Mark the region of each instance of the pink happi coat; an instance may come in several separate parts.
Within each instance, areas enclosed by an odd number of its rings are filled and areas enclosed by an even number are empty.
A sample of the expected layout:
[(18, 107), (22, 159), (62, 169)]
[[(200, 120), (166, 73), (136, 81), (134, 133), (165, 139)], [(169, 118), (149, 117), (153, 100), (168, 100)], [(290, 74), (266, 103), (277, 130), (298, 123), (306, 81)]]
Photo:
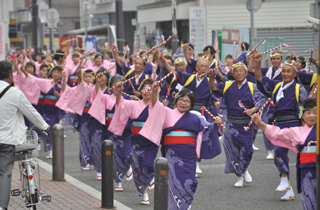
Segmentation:
[(24, 93), (27, 98), (32, 104), (37, 105), (41, 92), (45, 94), (49, 92), (53, 86), (53, 80), (49, 79), (38, 78), (30, 74), (26, 77), (24, 73), (20, 72), (22, 73), (16, 73), (15, 75), (17, 83), (16, 85), (20, 87), (18, 88)]
[(281, 129), (279, 127), (271, 125), (267, 125), (265, 132), (266, 137), (274, 144), (278, 146), (290, 149), (297, 153), (298, 153), (297, 147), (296, 146), (300, 144), (300, 146), (304, 144), (306, 139), (311, 131), (313, 127), (313, 126), (310, 128), (306, 125), (298, 127), (293, 127)]
[[(184, 114), (185, 113), (180, 113), (180, 112), (177, 108), (173, 109), (166, 107), (161, 103), (157, 101), (153, 108), (152, 103), (150, 100), (149, 107), (149, 116), (146, 122), (139, 133), (141, 135), (154, 143), (159, 146), (161, 141), (163, 129), (174, 126), (178, 121)], [(198, 159), (200, 156), (201, 145), (203, 132), (202, 131), (197, 135), (197, 139), (196, 152)]]
[(118, 104), (116, 104), (115, 111), (110, 125), (109, 126), (108, 130), (116, 135), (121, 136), (125, 128), (128, 121), (129, 117), (132, 119), (138, 118), (141, 113), (145, 108), (147, 105), (142, 101), (144, 100), (137, 101), (125, 100), (121, 95), (121, 98)]
[(104, 95), (100, 88), (95, 98), (91, 105), (91, 106), (88, 113), (102, 124), (105, 125), (106, 117), (106, 109), (111, 110), (113, 110), (112, 109), (116, 102), (116, 97), (113, 93), (112, 95), (105, 94)]

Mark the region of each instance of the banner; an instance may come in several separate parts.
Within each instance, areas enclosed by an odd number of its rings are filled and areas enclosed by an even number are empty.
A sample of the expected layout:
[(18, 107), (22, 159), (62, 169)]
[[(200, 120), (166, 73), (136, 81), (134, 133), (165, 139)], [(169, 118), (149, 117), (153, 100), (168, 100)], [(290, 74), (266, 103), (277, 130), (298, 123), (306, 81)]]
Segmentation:
[(232, 54), (234, 50), (234, 44), (235, 42), (236, 50), (234, 55), (234, 58), (237, 58), (241, 53), (241, 46), (240, 46), (242, 42), (246, 42), (249, 43), (249, 29), (247, 28), (241, 28), (227, 27), (223, 27), (222, 30), (222, 56), (221, 61), (224, 62), (224, 57), (229, 54), (233, 55)]
[(0, 61), (5, 60), (6, 53), (5, 44), (5, 39), (6, 35), (5, 30), (5, 26), (3, 22), (0, 22)]
[(93, 49), (95, 49), (96, 52), (98, 52), (98, 48), (96, 38), (94, 37), (87, 37), (85, 40), (85, 50), (88, 52), (92, 50)]

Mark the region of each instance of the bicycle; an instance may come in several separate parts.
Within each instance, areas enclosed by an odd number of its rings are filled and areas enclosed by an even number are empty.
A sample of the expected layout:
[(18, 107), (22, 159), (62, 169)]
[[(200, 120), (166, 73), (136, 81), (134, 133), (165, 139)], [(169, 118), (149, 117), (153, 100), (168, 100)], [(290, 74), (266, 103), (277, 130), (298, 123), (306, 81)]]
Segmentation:
[[(38, 137), (37, 133), (33, 130), (34, 126), (32, 126), (27, 132), (26, 144), (23, 144), (16, 147), (15, 151), (16, 155), (16, 159), (19, 163), (20, 178), (22, 185), (22, 189), (17, 189), (11, 190), (11, 196), (17, 196), (21, 195), (25, 203), (26, 204), (20, 205), (29, 208), (33, 207), (33, 210), (36, 210), (36, 205), (42, 203), (46, 203), (51, 202), (51, 195), (42, 196), (43, 192), (40, 189), (40, 178), (39, 163), (35, 157), (39, 156), (39, 152), (37, 148), (38, 146)], [(34, 157), (28, 157), (32, 155)]]

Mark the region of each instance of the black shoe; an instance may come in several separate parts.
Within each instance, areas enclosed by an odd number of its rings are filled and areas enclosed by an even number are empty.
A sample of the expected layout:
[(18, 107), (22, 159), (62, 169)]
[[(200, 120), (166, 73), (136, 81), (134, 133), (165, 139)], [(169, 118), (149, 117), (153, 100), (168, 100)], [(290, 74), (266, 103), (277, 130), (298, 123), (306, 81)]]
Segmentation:
[(7, 208), (1, 207), (0, 206), (0, 210), (7, 210)]

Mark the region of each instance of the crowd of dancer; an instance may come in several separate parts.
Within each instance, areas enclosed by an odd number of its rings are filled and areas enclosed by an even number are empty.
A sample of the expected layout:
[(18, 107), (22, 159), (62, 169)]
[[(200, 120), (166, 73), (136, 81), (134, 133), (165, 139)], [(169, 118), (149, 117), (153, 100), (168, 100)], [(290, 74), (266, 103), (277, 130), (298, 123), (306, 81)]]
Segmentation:
[[(263, 67), (262, 60), (263, 53), (257, 52), (256, 47), (250, 50), (249, 44), (244, 42), (241, 46), (242, 52), (238, 58), (234, 58), (232, 54), (227, 55), (222, 63), (215, 56), (217, 51), (211, 46), (206, 46), (196, 59), (194, 53), (194, 47), (190, 42), (181, 46), (183, 54), (172, 56), (164, 53), (156, 46), (149, 50), (141, 50), (128, 58), (127, 53), (118, 51), (117, 46), (112, 44), (110, 51), (100, 52), (87, 52), (82, 49), (75, 48), (73, 52), (57, 50), (51, 54), (38, 54), (34, 62), (31, 49), (19, 51), (8, 57), (14, 64), (14, 85), (18, 86), (51, 127), (58, 123), (63, 119), (79, 133), (79, 152), (80, 164), (83, 170), (89, 170), (92, 164), (97, 172), (96, 178), (101, 180), (101, 144), (106, 139), (112, 140), (114, 147), (114, 179), (116, 183), (115, 191), (123, 191), (122, 181), (133, 179), (139, 194), (142, 198), (141, 204), (150, 205), (147, 189), (154, 190), (154, 162), (159, 150), (169, 163), (169, 209), (191, 209), (191, 205), (198, 182), (196, 178), (202, 173), (200, 166), (201, 159), (212, 159), (221, 153), (220, 139), (222, 141), (226, 158), (225, 173), (232, 173), (236, 175), (235, 187), (243, 187), (244, 183), (251, 183), (253, 179), (248, 170), (254, 150), (259, 150), (253, 145), (259, 128), (264, 132), (264, 141), (268, 159), (273, 161), (279, 172), (280, 182), (275, 191), (285, 192), (281, 200), (294, 200), (294, 193), (290, 177), (288, 149), (297, 152), (297, 182), (298, 192), (302, 194), (303, 208), (308, 209), (316, 209), (316, 174), (315, 169), (316, 111), (317, 74), (306, 70), (307, 59), (291, 53), (284, 60), (282, 51), (272, 50), (268, 58), (273, 66)], [(52, 158), (52, 130), (44, 137), (39, 131), (39, 151), (42, 141), (48, 158)], [(317, 66), (318, 62), (311, 56), (308, 60)], [(30, 127), (31, 123), (26, 120), (26, 125)]]

